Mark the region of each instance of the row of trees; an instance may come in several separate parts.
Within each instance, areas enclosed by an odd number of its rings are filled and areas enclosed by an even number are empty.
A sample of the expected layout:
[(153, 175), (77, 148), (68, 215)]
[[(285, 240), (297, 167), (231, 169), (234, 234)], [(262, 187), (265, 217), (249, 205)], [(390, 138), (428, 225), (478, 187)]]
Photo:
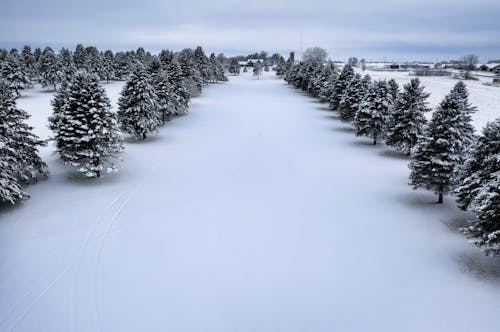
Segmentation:
[[(186, 49), (178, 53), (166, 50), (162, 51), (158, 56), (147, 56), (135, 62), (121, 93), (118, 112), (112, 112), (110, 101), (101, 83), (102, 78), (96, 73), (85, 68), (74, 70), (61, 81), (52, 102), (53, 113), (49, 120), (49, 125), (54, 134), (55, 148), (63, 163), (76, 167), (85, 177), (100, 177), (103, 171), (110, 173), (117, 171), (116, 162), (124, 148), (124, 143), (121, 131), (131, 134), (140, 139), (146, 139), (149, 133), (156, 133), (161, 126), (174, 117), (188, 113), (189, 99), (201, 92), (202, 87), (210, 83), (227, 80), (222, 66), (213, 54), (209, 58), (199, 46), (196, 50)], [(12, 82), (2, 77), (0, 81), (0, 202), (13, 204), (29, 195), (21, 189), (24, 184), (33, 182), (48, 174), (47, 166), (39, 157), (38, 148), (46, 143), (35, 136), (26, 122), (29, 116), (25, 111), (18, 109), (16, 103), (19, 94)]]
[[(43, 87), (56, 90), (57, 86), (71, 79), (72, 75), (78, 71), (84, 71), (95, 75), (101, 80), (126, 80), (138, 63), (148, 65), (164, 56), (163, 52), (158, 55), (153, 55), (140, 47), (136, 51), (118, 52), (114, 53), (110, 50), (100, 51), (94, 46), (84, 46), (79, 43), (73, 51), (63, 47), (57, 54), (50, 46), (43, 49), (37, 48), (32, 52), (31, 46), (25, 46), (20, 53), (17, 49), (5, 50), (0, 48), (0, 76), (4, 81), (8, 82), (17, 94), (22, 90), (29, 87), (36, 82), (40, 83)], [(197, 47), (194, 51), (190, 49), (186, 49), (177, 54), (178, 62), (185, 75), (191, 74), (198, 85), (196, 90), (200, 91), (199, 85), (204, 83), (224, 80), (224, 69), (218, 58), (213, 54), (208, 58), (201, 47)], [(194, 57), (199, 66), (194, 69), (194, 73), (189, 73), (190, 68), (194, 68), (191, 63)]]
[(438, 203), (442, 203), (444, 194), (454, 193), (460, 208), (473, 211), (477, 217), (470, 226), (461, 230), (488, 255), (500, 255), (500, 118), (486, 126), (480, 136), (476, 136), (471, 121), (471, 116), (477, 110), (468, 101), (468, 90), (463, 82), (459, 81), (437, 107), (428, 122), (425, 114), (431, 110), (428, 106), (429, 93), (425, 92), (418, 78), (413, 79), (401, 89), (394, 80), (381, 80), (373, 82), (368, 75), (362, 76), (354, 71), (351, 65), (346, 64), (338, 75), (332, 66), (316, 61), (308, 61), (295, 64), (292, 56), (279, 74), (283, 75), (287, 82), (328, 103), (330, 110), (339, 112), (341, 120), (354, 124), (356, 136), (368, 136), (376, 144), (383, 139), (387, 145), (392, 147), (411, 157), (409, 183), (414, 189), (423, 188), (434, 191), (438, 196)]

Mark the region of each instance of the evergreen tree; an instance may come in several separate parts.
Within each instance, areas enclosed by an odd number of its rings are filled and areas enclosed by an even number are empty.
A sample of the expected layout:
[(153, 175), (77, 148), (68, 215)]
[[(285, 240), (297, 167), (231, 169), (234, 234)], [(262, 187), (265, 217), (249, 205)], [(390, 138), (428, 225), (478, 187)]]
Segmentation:
[(281, 56), (279, 56), (278, 60), (277, 60), (275, 69), (276, 73), (277, 76), (282, 77), (285, 75), (286, 69), (286, 63), (285, 59)]
[(20, 92), (26, 88), (30, 84), (29, 79), (20, 63), (18, 58), (14, 56), (9, 55), (0, 65), (0, 77), (6, 82), (7, 82), (10, 88), (15, 94), (16, 96), (20, 96)]
[(173, 115), (175, 115), (176, 97), (172, 87), (168, 79), (166, 71), (160, 68), (158, 71), (153, 74), (153, 85), (155, 89), (157, 106), (161, 116), (162, 123), (165, 123), (170, 120)]
[(40, 65), (39, 69), (40, 73), (40, 82), (43, 87), (53, 87), (54, 90), (56, 90), (57, 84), (60, 80), (61, 72), (60, 74), (57, 57), (54, 52), (50, 47), (46, 47), (43, 52), (40, 58)]
[(472, 125), (472, 114), (477, 113), (477, 108), (471, 105), (468, 99), (469, 94), (466, 86), (463, 81), (457, 82), (452, 91), (453, 91), (459, 95), (461, 100), (460, 115), (461, 119), (459, 123), (457, 128), (461, 133), (465, 145), (469, 145), (475, 140), (474, 128)]
[(355, 118), (356, 136), (372, 137), (374, 146), (377, 143), (378, 138), (382, 138), (386, 131), (387, 123), (392, 105), (392, 97), (386, 81), (376, 81), (367, 92), (356, 114)]
[(213, 82), (222, 81), (226, 81), (228, 80), (225, 74), (224, 68), (217, 58), (213, 52), (210, 56), (209, 60), (210, 66), (211, 79)]
[(406, 154), (410, 155), (412, 149), (417, 143), (419, 138), (422, 134), (427, 123), (425, 116), (426, 112), (430, 111), (427, 100), (430, 94), (425, 92), (418, 78), (414, 78), (408, 84), (404, 85), (404, 90), (399, 95), (393, 112), (391, 118), (386, 140), (386, 144), (394, 147)]
[(190, 95), (188, 91), (186, 90), (183, 75), (182, 77), (182, 72), (178, 63), (174, 58), (165, 68), (166, 73), (173, 92), (174, 94), (174, 98), (173, 102), (175, 115), (182, 115), (187, 114), (189, 106)]
[(36, 76), (36, 62), (30, 46), (26, 45), (23, 49), (21, 56), (21, 64), (23, 68), (23, 70), (26, 74), (28, 77), (30, 83)]
[(139, 64), (125, 84), (118, 102), (119, 106), (118, 117), (121, 127), (126, 132), (132, 134), (139, 138), (146, 139), (149, 132), (156, 132), (158, 128), (162, 123), (162, 119), (161, 114), (158, 109), (156, 92), (152, 85), (151, 78), (143, 66)]
[(15, 204), (19, 200), (24, 199), (30, 197), (27, 193), (22, 190), (21, 186), (17, 180), (14, 175), (15, 170), (14, 168), (15, 162), (11, 156), (10, 158), (10, 151), (6, 148), (5, 139), (4, 137), (0, 136), (0, 203), (6, 203)]
[[(481, 248), (484, 253), (491, 256), (496, 256), (500, 255), (500, 169), (497, 162), (496, 172), (491, 174), (480, 189), (472, 202), (471, 206), (477, 217), (471, 226), (461, 229), (467, 236), (472, 239), (472, 243)], [(498, 152), (497, 159), (498, 161)]]
[(38, 152), (38, 148), (46, 144), (41, 140), (32, 132), (33, 128), (26, 123), (29, 116), (26, 112), (18, 108), (16, 104), (17, 97), (5, 82), (0, 82), (0, 135), (3, 145), (2, 149), (3, 161), (11, 164), (9, 174), (13, 176), (19, 183), (30, 183), (35, 181), (40, 177), (48, 175), (47, 166), (40, 158)]
[(181, 50), (177, 57), (177, 60), (180, 67), (184, 82), (185, 86), (191, 97), (197, 96), (201, 93), (203, 80), (201, 74), (195, 61), (194, 54), (192, 50), (188, 48)]
[(103, 78), (108, 82), (116, 77), (115, 76), (114, 59), (114, 55), (112, 51), (110, 50), (106, 50), (105, 52), (101, 54), (102, 64), (102, 70)]
[(88, 177), (100, 177), (103, 170), (109, 173), (117, 171), (114, 161), (118, 158), (118, 154), (124, 150), (123, 142), (115, 115), (111, 110), (111, 105), (103, 87), (99, 84), (99, 79), (96, 75), (80, 72), (74, 76), (70, 84), (61, 88), (52, 103), (54, 112), (49, 120), (50, 126), (54, 133), (54, 139), (56, 143), (56, 149), (61, 159), (65, 164), (78, 167), (78, 171)]
[(239, 75), (240, 73), (240, 66), (237, 59), (235, 58), (231, 58), (229, 68), (228, 70), (230, 74), (235, 75)]
[(346, 122), (353, 121), (360, 106), (368, 90), (369, 86), (363, 80), (360, 74), (356, 74), (352, 79), (344, 94), (342, 98), (339, 106), (341, 119)]
[(493, 122), (488, 123), (483, 130), (482, 135), (477, 138), (468, 153), (465, 163), (459, 169), (457, 181), (459, 185), (455, 190), (458, 206), (464, 210), (470, 209), (471, 205), (478, 205), (477, 202), (473, 204), (484, 186), (492, 179), (492, 176), (500, 170), (500, 117)]
[(202, 82), (206, 84), (210, 82), (212, 77), (211, 78), (210, 62), (208, 58), (203, 50), (201, 46), (197, 46), (194, 52), (194, 58), (195, 64), (201, 76)]
[(387, 83), (392, 97), (393, 99), (393, 104), (395, 105), (396, 102), (398, 97), (399, 91), (399, 86), (395, 80), (394, 79), (390, 79)]
[(262, 72), (262, 65), (260, 61), (260, 60), (254, 64), (253, 71), (253, 75), (260, 79), (260, 76)]
[(343, 68), (340, 74), (336, 80), (332, 88), (329, 101), (331, 110), (338, 110), (340, 102), (343, 95), (351, 80), (354, 75), (354, 71), (352, 67), (347, 63)]
[(60, 75), (61, 82), (67, 81), (65, 82), (67, 82), (71, 81), (72, 77), (75, 73), (76, 71), (76, 67), (74, 63), (73, 62), (73, 58), (71, 53), (68, 49), (64, 48), (62, 48), (59, 53), (58, 59), (59, 57), (58, 63)]
[(464, 146), (462, 134), (457, 128), (461, 125), (461, 106), (463, 102), (460, 95), (452, 90), (444, 99), (433, 114), (430, 122), (425, 131), (412, 151), (414, 159), (409, 166), (411, 171), (410, 178), (410, 184), (414, 189), (423, 188), (434, 191), (438, 196), (438, 203), (442, 203), (444, 194), (448, 193), (454, 188), (454, 176), (458, 165), (461, 161), (464, 150)]
[(84, 46), (81, 44), (77, 44), (77, 45), (73, 54), (73, 61), (77, 69), (85, 69), (85, 68), (87, 53)]

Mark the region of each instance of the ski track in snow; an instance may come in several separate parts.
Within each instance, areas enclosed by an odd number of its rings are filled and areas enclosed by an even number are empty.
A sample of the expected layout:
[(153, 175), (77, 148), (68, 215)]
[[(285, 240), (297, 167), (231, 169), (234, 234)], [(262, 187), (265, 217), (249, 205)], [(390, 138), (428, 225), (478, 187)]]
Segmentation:
[[(27, 188), (33, 198), (18, 207), (0, 212), (0, 331), (177, 331), (243, 331), (419, 331), (499, 331), (500, 292), (498, 259), (485, 258), (460, 235), (452, 231), (469, 216), (458, 210), (449, 196), (443, 206), (432, 205), (434, 194), (423, 191), (412, 191), (407, 184), (407, 159), (383, 146), (372, 147), (367, 140), (355, 137), (347, 124), (341, 123), (327, 107), (266, 73), (258, 81), (249, 74), (230, 78), (230, 83), (211, 85), (192, 103), (191, 114), (169, 122), (157, 137), (127, 143), (119, 173), (93, 181), (74, 177), (75, 170), (60, 165), (50, 146), (40, 151), (52, 170), (48, 180)], [(21, 106), (33, 115), (30, 120), (39, 135), (46, 139), (51, 94), (34, 89), (20, 100)], [(434, 94), (432, 106), (454, 81), (437, 79), (426, 90)], [(496, 103), (497, 94), (480, 105), (476, 128), (498, 111), (483, 106)], [(123, 81), (105, 85), (114, 106)], [(490, 90), (475, 85), (471, 90), (471, 99), (478, 100)]]

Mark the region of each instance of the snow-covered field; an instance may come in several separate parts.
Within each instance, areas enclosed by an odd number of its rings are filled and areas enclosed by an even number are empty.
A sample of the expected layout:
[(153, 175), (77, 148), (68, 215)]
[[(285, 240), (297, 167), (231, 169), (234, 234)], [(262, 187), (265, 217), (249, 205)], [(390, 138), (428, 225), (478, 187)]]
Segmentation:
[[(495, 120), (498, 117), (500, 117), (500, 87), (496, 86), (487, 86), (482, 83), (493, 81), (491, 78), (482, 77), (477, 81), (470, 80), (465, 81), (470, 93), (470, 103), (478, 108), (478, 112), (474, 114), (473, 119), (476, 130), (480, 132), (487, 122)], [(427, 92), (432, 93), (428, 100), (431, 107), (436, 107), (449, 92), (458, 81), (451, 77), (419, 77)], [(363, 71), (356, 69), (357, 72), (369, 74), (374, 79), (395, 79), (400, 86), (410, 81), (415, 76), (409, 76), (408, 72), (375, 71), (369, 70)]]
[[(408, 160), (382, 146), (371, 147), (369, 140), (355, 138), (349, 126), (340, 122), (322, 105), (267, 74), (258, 81), (249, 75), (231, 77), (229, 83), (210, 86), (192, 105), (191, 114), (169, 123), (158, 136), (143, 142), (128, 141), (119, 173), (96, 180), (82, 180), (73, 169), (61, 166), (49, 147), (42, 152), (52, 172), (49, 179), (28, 188), (33, 198), (16, 207), (0, 211), (0, 331), (309, 331), (500, 331), (500, 260), (485, 257), (454, 230), (469, 216), (458, 210), (450, 197), (442, 206), (434, 204), (434, 194), (408, 188)], [(32, 90), (19, 103), (33, 115), (31, 120), (42, 137), (48, 137), (47, 120), (51, 94)], [(470, 87), (473, 104), (484, 98), (478, 123), (499, 113), (498, 95), (479, 85)], [(435, 105), (455, 81), (422, 79), (432, 97)], [(115, 104), (122, 83), (105, 85)], [(399, 83), (410, 78), (396, 77)]]

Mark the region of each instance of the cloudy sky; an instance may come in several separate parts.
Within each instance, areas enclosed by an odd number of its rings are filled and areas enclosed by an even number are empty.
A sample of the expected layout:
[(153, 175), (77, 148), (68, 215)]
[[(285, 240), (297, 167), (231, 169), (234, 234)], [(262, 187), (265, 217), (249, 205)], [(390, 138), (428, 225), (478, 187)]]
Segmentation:
[(456, 58), (465, 53), (476, 53), (483, 60), (500, 58), (500, 0), (342, 0), (270, 0), (264, 1), (244, 0), (110, 0), (106, 1), (92, 0), (2, 0), (0, 6), (0, 47), (19, 47), (26, 43), (36, 46), (44, 45), (73, 47), (78, 42), (116, 50), (135, 48), (140, 45), (155, 52), (163, 48), (177, 49), (201, 45), (208, 51), (223, 52), (229, 55), (264, 50), (286, 53), (292, 50), (300, 51), (300, 36), (303, 35), (303, 48), (311, 46), (322, 46), (328, 50), (332, 59), (343, 59), (349, 56), (355, 56), (381, 60), (386, 59), (431, 60)]

